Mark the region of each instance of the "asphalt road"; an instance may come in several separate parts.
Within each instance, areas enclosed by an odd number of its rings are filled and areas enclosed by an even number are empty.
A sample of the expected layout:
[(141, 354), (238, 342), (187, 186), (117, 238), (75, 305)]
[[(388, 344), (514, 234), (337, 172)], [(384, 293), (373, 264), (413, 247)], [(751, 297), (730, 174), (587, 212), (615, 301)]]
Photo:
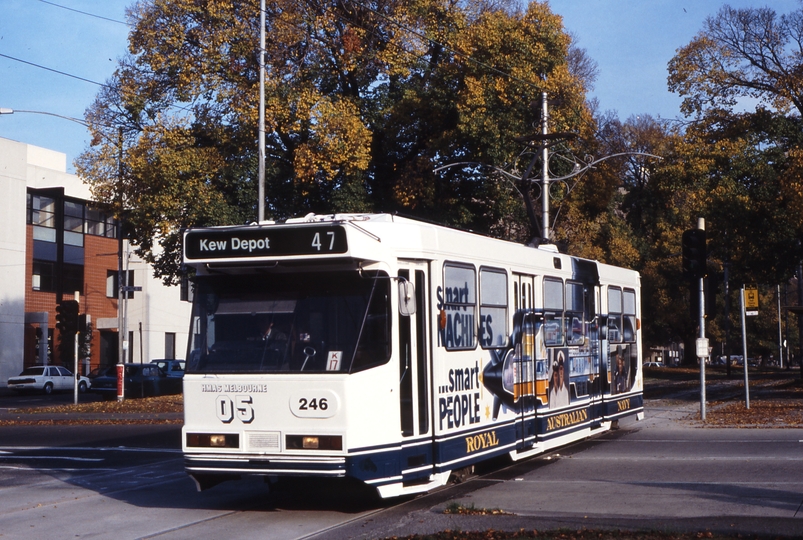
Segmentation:
[[(514, 464), (487, 468), (470, 481), (409, 500), (386, 502), (371, 500), (361, 491), (336, 485), (300, 482), (272, 487), (256, 479), (225, 483), (199, 494), (183, 471), (179, 445), (179, 425), (0, 426), (0, 530), (3, 540), (30, 538), (193, 538), (198, 540), (240, 537), (283, 539), (383, 538), (444, 530), (529, 529), (592, 527), (783, 534), (793, 537), (803, 534), (803, 429), (714, 429), (694, 427), (682, 420), (695, 406), (648, 401), (646, 419), (549, 455)], [(481, 509), (502, 509), (505, 515), (456, 515), (443, 512), (452, 505)]]

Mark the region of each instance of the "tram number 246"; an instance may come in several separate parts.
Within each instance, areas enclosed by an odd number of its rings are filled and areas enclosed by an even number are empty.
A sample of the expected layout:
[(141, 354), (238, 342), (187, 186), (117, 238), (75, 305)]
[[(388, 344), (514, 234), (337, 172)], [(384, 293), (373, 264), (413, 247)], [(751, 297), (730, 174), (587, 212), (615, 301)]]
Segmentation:
[(230, 423), (235, 417), (242, 422), (248, 424), (254, 420), (253, 397), (249, 395), (236, 395), (233, 400), (230, 396), (224, 395), (219, 395), (216, 399), (216, 412), (218, 419), (225, 423)]

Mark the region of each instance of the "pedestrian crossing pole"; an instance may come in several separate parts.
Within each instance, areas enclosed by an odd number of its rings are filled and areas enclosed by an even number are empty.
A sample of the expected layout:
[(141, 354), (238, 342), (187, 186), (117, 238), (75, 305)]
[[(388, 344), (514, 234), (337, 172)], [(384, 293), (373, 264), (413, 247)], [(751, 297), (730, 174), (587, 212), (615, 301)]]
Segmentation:
[[(74, 404), (78, 404), (79, 374), (78, 368), (79, 366), (78, 358), (79, 352), (79, 327), (76, 323), (76, 327), (74, 337), (74, 370), (73, 374), (74, 392)], [(74, 298), (79, 307), (80, 305), (80, 293), (75, 290)], [(75, 311), (77, 311), (76, 315), (80, 313), (80, 308)]]
[[(697, 280), (697, 291), (699, 295), (698, 307), (699, 331), (699, 336), (696, 342), (696, 354), (698, 358), (700, 367), (700, 412), (702, 421), (706, 421), (706, 410), (705, 363), (710, 354), (708, 348), (708, 341), (705, 335), (705, 294), (704, 285), (705, 269), (701, 268)], [(704, 231), (705, 229), (705, 219), (701, 217), (698, 220), (698, 229)], [(702, 257), (703, 262), (705, 262), (705, 253)]]

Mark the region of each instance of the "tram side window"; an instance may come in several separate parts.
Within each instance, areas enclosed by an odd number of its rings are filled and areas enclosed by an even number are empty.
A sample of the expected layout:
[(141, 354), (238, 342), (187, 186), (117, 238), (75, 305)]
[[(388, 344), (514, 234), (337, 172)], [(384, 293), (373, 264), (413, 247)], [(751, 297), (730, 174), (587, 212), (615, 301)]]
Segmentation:
[(447, 350), (461, 350), (474, 349), (476, 345), (476, 284), (475, 271), (474, 267), (452, 264), (445, 264), (444, 269), (444, 285), (443, 306), (446, 323), (445, 327), (440, 330), (440, 338)]
[(609, 287), (608, 292), (608, 338), (611, 343), (620, 343), (623, 341), (622, 322), (622, 290), (617, 287)]
[(628, 342), (635, 342), (637, 325), (636, 320), (636, 295), (634, 290), (626, 289), (623, 292), (623, 341)]
[(545, 344), (548, 346), (558, 346), (563, 345), (564, 313), (564, 289), (562, 280), (554, 278), (544, 278), (544, 331)]
[(506, 347), (508, 339), (507, 322), (508, 318), (507, 301), (507, 276), (504, 270), (485, 268), (480, 268), (480, 343), (483, 348), (499, 348)]
[(570, 282), (566, 282), (566, 327), (565, 332), (568, 345), (583, 345), (585, 340), (584, 307), (584, 291), (582, 283)]

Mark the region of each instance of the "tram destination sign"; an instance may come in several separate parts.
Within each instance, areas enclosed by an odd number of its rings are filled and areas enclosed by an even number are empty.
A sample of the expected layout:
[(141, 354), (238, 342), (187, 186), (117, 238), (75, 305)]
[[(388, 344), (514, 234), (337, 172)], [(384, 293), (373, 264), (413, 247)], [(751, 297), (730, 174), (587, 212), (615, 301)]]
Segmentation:
[(189, 260), (253, 258), (284, 256), (342, 254), (348, 250), (346, 232), (342, 226), (302, 226), (298, 227), (283, 227), (235, 228), (219, 230), (189, 230), (185, 236), (185, 257)]

